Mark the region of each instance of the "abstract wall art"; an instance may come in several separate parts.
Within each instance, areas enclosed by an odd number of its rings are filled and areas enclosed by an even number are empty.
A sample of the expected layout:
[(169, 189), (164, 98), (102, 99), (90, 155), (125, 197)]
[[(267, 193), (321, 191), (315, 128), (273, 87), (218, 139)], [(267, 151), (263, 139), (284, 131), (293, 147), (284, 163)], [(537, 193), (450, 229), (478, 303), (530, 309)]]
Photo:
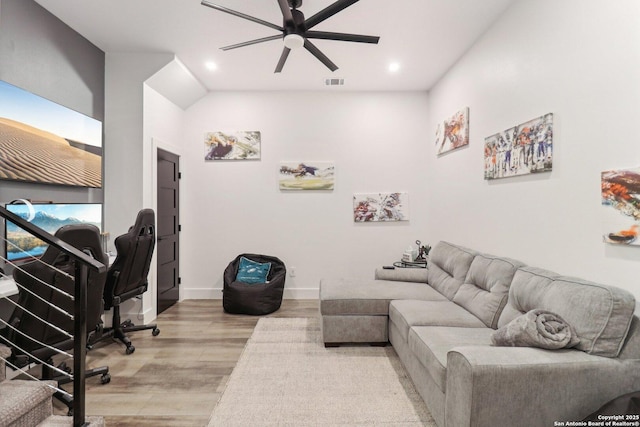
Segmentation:
[(0, 179), (36, 183), (101, 188), (102, 184), (102, 122), (0, 80), (0, 160)]
[(456, 113), (451, 117), (438, 124), (436, 130), (436, 140), (435, 144), (438, 155), (460, 148), (469, 144), (469, 108), (467, 107)]
[(609, 170), (601, 173), (601, 187), (603, 214), (603, 239), (606, 243), (629, 245), (640, 245), (638, 237), (640, 233), (640, 168), (621, 170)]
[(279, 170), (278, 180), (279, 190), (333, 190), (335, 183), (335, 165), (331, 162), (281, 162)]
[(408, 193), (404, 192), (394, 192), (392, 193), (371, 193), (355, 194), (353, 197), (353, 206), (354, 222), (371, 222), (394, 221), (409, 221), (409, 208)]
[(549, 113), (545, 115), (526, 122), (485, 138), (484, 153), (484, 179), (489, 180), (528, 174), (551, 171), (553, 162), (553, 114)]
[(235, 131), (233, 132), (210, 132), (205, 134), (205, 161), (234, 160), (260, 160), (261, 156), (261, 135), (259, 131)]

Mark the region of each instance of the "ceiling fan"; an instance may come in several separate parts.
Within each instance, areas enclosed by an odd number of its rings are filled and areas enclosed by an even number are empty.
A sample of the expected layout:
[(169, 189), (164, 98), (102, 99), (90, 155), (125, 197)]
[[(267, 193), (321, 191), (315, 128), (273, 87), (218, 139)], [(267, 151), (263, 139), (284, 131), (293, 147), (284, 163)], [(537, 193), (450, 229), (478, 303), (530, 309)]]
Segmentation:
[(284, 42), (283, 51), (274, 72), (280, 74), (291, 50), (303, 46), (320, 61), (333, 72), (339, 68), (313, 44), (309, 39), (322, 39), (377, 44), (380, 38), (376, 36), (372, 36), (310, 30), (315, 26), (360, 0), (339, 0), (307, 19), (298, 8), (302, 5), (302, 0), (277, 0), (283, 16), (283, 25), (281, 26), (212, 3), (207, 0), (202, 0), (200, 4), (266, 26), (281, 32), (280, 34), (222, 47), (224, 51), (282, 38)]

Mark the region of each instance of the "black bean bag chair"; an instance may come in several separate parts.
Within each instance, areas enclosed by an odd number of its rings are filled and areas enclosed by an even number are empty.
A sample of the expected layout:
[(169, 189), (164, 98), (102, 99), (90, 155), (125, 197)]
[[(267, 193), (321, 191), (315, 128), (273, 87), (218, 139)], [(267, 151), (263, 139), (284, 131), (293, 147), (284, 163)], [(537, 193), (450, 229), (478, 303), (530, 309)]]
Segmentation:
[[(223, 277), (223, 307), (225, 312), (236, 314), (263, 315), (271, 313), (280, 308), (283, 296), (286, 274), (286, 268), (283, 262), (277, 257), (257, 254), (240, 254), (226, 268)], [(241, 281), (242, 277), (237, 277), (241, 261), (246, 266), (247, 259), (251, 262), (263, 264), (271, 263), (265, 283), (249, 283)]]

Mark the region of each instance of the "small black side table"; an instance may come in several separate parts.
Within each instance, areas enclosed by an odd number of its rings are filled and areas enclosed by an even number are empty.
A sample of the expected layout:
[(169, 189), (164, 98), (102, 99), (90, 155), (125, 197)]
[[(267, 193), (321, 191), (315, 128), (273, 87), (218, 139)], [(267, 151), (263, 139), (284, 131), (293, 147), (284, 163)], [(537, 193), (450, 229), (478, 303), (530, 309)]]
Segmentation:
[(426, 260), (424, 261), (415, 261), (411, 262), (405, 261), (398, 261), (393, 263), (393, 266), (397, 268), (427, 268), (427, 262)]

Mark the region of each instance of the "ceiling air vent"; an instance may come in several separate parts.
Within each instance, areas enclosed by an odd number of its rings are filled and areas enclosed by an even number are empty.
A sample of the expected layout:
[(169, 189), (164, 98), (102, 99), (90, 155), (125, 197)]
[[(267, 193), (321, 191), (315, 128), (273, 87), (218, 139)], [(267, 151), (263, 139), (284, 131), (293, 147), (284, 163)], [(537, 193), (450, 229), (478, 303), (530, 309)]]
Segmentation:
[(344, 79), (342, 78), (329, 78), (325, 79), (325, 85), (330, 86), (340, 86), (344, 85)]

